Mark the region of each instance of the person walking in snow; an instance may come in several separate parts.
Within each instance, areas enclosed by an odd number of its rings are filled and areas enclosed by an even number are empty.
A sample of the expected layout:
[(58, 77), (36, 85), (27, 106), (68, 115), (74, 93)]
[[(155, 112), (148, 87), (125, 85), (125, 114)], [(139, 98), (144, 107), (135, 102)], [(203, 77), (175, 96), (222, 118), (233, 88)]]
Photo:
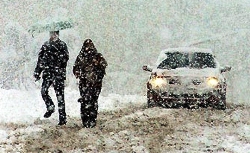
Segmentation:
[(101, 53), (98, 53), (91, 39), (86, 39), (84, 42), (81, 50), (75, 61), (75, 63), (73, 67), (73, 73), (77, 79), (78, 77), (79, 79), (79, 89), (81, 98), (77, 99), (79, 100), (77, 101), (81, 103), (81, 107), (80, 109), (82, 122), (83, 126), (87, 128), (91, 128), (96, 126), (96, 122), (98, 110), (98, 98), (102, 88), (102, 81), (105, 74), (105, 69), (108, 65), (105, 59)]
[(51, 115), (55, 110), (55, 106), (50, 96), (49, 95), (49, 91), (48, 91), (50, 86), (53, 85), (56, 95), (58, 103), (59, 121), (58, 125), (65, 125), (67, 121), (66, 120), (65, 104), (64, 95), (64, 82), (66, 79), (66, 69), (67, 63), (69, 59), (69, 53), (67, 48), (67, 44), (63, 41), (59, 39), (59, 31), (51, 31), (50, 34), (50, 39), (43, 44), (38, 55), (38, 59), (36, 67), (34, 71), (34, 76), (38, 81), (40, 78), (41, 72), (42, 74), (42, 78), (43, 80), (41, 90), (41, 94), (46, 106), (47, 110), (44, 115), (45, 118), (49, 118)]

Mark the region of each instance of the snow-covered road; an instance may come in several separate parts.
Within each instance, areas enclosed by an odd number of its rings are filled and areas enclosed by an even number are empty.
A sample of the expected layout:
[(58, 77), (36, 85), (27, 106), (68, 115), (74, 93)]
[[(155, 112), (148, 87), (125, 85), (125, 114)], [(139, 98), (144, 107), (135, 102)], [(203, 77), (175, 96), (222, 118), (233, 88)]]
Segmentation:
[[(203, 108), (194, 110), (188, 109), (182, 109), (146, 108), (146, 98), (143, 96), (124, 96), (118, 95), (100, 96), (100, 106), (97, 127), (90, 129), (82, 128), (79, 112), (79, 105), (75, 100), (78, 96), (78, 92), (70, 89), (66, 89), (67, 93), (66, 100), (67, 100), (68, 124), (62, 127), (56, 127), (58, 114), (55, 113), (51, 118), (45, 119), (41, 117), (45, 109), (38, 90), (31, 91), (1, 90), (1, 95), (0, 100), (1, 104), (0, 143), (0, 152), (70, 152), (74, 153), (87, 152), (113, 152), (111, 153), (129, 152), (144, 153), (142, 152), (155, 153), (160, 153), (191, 152), (195, 153), (206, 152), (235, 153), (247, 153), (250, 149), (250, 119), (249, 105), (237, 105), (230, 103), (225, 111)], [(68, 100), (72, 100), (71, 104)]]

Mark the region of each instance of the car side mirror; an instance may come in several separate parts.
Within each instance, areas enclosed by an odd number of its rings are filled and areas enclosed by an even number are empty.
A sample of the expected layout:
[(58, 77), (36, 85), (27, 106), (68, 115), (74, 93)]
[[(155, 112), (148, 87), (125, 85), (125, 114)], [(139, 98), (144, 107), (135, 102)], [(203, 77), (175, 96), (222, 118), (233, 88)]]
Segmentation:
[(152, 72), (152, 68), (149, 66), (145, 65), (144, 64), (142, 68), (145, 72), (146, 71)]
[(231, 70), (231, 66), (226, 66), (223, 68), (221, 68), (221, 73), (226, 72)]

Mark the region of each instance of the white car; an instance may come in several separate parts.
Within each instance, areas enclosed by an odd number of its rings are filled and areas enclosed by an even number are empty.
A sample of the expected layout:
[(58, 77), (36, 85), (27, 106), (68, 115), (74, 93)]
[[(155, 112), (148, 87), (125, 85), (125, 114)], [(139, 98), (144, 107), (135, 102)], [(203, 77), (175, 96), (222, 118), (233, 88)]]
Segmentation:
[(155, 66), (143, 66), (143, 70), (151, 72), (150, 78), (147, 83), (147, 101), (148, 107), (161, 106), (169, 108), (184, 107), (192, 108), (201, 106), (205, 107), (210, 106), (219, 109), (226, 109), (226, 90), (227, 84), (223, 72), (230, 71), (231, 67), (227, 66), (222, 68), (219, 63), (216, 59), (211, 49), (195, 48), (186, 48), (171, 48), (161, 51)]

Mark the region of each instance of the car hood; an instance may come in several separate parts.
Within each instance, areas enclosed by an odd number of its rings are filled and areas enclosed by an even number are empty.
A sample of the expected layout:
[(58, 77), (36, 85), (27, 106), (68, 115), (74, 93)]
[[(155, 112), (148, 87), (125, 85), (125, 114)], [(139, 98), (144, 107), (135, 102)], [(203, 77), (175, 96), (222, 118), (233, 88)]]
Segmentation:
[(200, 77), (204, 77), (219, 76), (219, 74), (220, 74), (218, 69), (214, 68), (195, 69), (185, 68), (176, 68), (178, 69), (173, 69), (169, 70), (165, 69), (156, 69), (152, 71), (152, 74), (156, 74), (155, 73), (159, 76), (189, 76)]

